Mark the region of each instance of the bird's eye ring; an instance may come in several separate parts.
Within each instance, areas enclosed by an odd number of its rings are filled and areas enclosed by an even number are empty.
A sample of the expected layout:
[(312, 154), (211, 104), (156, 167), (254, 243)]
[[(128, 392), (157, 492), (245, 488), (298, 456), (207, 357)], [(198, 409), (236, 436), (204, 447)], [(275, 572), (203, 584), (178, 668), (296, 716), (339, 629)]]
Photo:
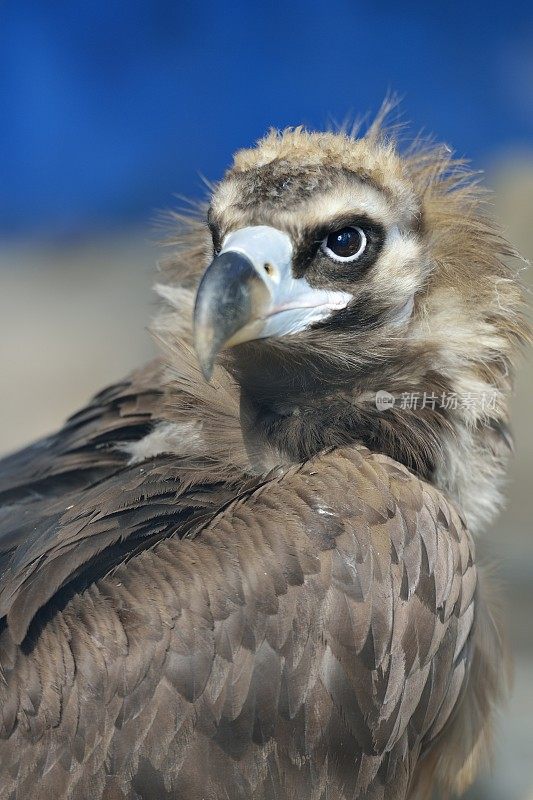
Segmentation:
[(365, 250), (367, 243), (367, 238), (365, 233), (360, 227), (348, 226), (330, 233), (322, 242), (321, 247), (324, 253), (334, 260), (342, 262), (353, 261), (357, 260)]

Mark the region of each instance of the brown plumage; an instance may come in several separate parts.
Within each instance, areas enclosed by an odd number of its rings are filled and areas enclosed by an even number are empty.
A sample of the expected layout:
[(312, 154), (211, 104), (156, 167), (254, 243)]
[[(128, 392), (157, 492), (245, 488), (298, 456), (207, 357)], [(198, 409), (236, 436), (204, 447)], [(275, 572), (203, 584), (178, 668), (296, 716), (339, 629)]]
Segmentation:
[[(393, 800), (428, 797), (434, 787), (461, 792), (472, 780), (490, 742), (492, 714), (504, 681), (502, 634), (487, 577), (476, 563), (472, 535), (498, 508), (500, 483), (508, 445), (507, 402), (515, 353), (527, 333), (521, 317), (519, 287), (504, 259), (511, 251), (482, 213), (480, 193), (443, 149), (399, 154), (377, 124), (360, 140), (344, 134), (272, 133), (253, 150), (241, 152), (211, 199), (207, 218), (189, 220), (158, 290), (167, 302), (153, 329), (162, 347), (162, 358), (102, 393), (54, 435), (4, 460), (0, 468), (0, 800), (221, 800), (282, 798)], [(490, 401), (407, 408), (400, 398), (412, 393), (466, 397), (491, 392)], [(388, 391), (397, 402), (380, 412), (373, 401), (378, 390)]]

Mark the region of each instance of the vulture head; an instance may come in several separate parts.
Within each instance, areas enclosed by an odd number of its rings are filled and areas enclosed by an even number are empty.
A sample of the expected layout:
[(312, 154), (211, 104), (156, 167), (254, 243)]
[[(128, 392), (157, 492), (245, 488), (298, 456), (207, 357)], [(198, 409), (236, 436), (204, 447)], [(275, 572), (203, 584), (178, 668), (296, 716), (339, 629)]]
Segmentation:
[(203, 224), (196, 223), (185, 238), (198, 287), (194, 307), (194, 345), (205, 379), (210, 379), (217, 360), (238, 382), (243, 427), (250, 431), (249, 449), (257, 452), (259, 439), (289, 460), (304, 460), (324, 448), (359, 441), (400, 461), (456, 498), (473, 530), (490, 519), (500, 502), (499, 486), (511, 440), (507, 425), (507, 404), (515, 355), (524, 336), (520, 289), (509, 261), (515, 255), (485, 212), (485, 196), (462, 163), (452, 160), (449, 149), (414, 146), (404, 156), (378, 122), (360, 139), (341, 133), (311, 133), (300, 128), (270, 133), (253, 148), (239, 151), (223, 180), (214, 188)]

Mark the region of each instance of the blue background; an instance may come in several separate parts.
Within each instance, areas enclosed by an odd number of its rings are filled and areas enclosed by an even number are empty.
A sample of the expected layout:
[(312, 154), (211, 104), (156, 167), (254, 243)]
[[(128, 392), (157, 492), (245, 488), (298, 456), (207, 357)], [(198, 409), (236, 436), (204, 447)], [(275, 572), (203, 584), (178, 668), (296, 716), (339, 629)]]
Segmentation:
[(471, 157), (476, 167), (485, 166), (496, 153), (530, 147), (533, 142), (533, 2), (377, 2), (296, 0), (288, 3), (135, 1), (5, 0), (0, 6), (0, 230), (3, 235), (58, 237), (150, 219), (154, 209), (176, 205), (174, 193), (202, 196), (199, 173), (217, 180), (236, 148), (251, 143), (271, 125), (279, 127), (301, 123), (318, 127), (375, 109), (389, 89), (403, 96), (402, 113), (415, 132), (422, 128), (450, 143), (459, 154)]

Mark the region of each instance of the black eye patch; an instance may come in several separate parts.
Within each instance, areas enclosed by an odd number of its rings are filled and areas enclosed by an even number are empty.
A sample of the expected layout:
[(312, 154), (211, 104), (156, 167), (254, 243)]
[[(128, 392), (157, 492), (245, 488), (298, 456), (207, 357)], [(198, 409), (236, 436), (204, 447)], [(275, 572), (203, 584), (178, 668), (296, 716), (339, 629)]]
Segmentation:
[(222, 240), (220, 230), (218, 226), (214, 221), (212, 213), (211, 208), (208, 209), (206, 221), (212, 237), (214, 253), (217, 254), (221, 249), (222, 244)]
[[(293, 260), (293, 273), (295, 277), (302, 277), (314, 260), (319, 260), (325, 269), (328, 264), (331, 268), (328, 273), (346, 279), (352, 278), (368, 268), (377, 258), (385, 240), (385, 228), (382, 223), (376, 221), (365, 215), (354, 215), (347, 214), (330, 220), (325, 224), (312, 228), (308, 228), (299, 234), (299, 243), (296, 248)], [(341, 262), (331, 260), (321, 249), (322, 242), (333, 233), (348, 227), (361, 228), (368, 240), (364, 251), (356, 262)]]

